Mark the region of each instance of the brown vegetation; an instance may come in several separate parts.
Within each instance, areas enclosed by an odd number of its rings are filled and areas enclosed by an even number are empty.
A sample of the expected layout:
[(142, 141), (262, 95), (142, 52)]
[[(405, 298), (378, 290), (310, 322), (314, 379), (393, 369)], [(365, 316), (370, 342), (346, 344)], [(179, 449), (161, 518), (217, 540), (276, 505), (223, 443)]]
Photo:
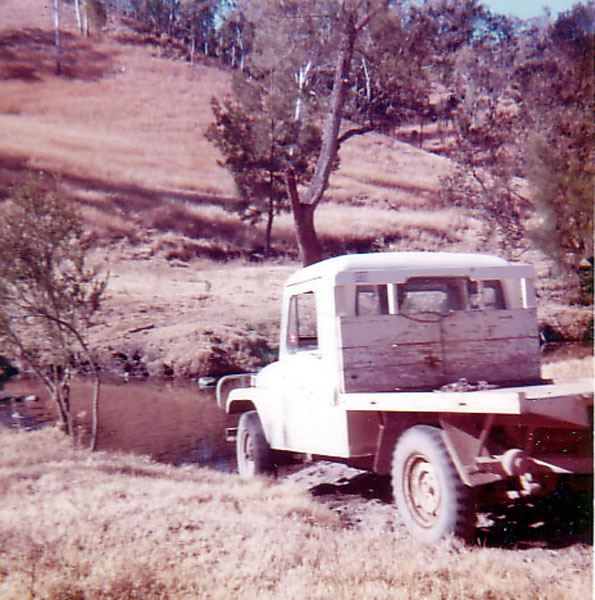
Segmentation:
[(247, 483), (234, 476), (191, 467), (178, 468), (159, 465), (144, 458), (76, 450), (53, 429), (33, 433), (2, 432), (0, 439), (0, 489), (4, 490), (0, 510), (0, 537), (3, 549), (0, 559), (0, 596), (7, 600), (27, 598), (149, 599), (155, 598), (234, 598), (363, 598), (515, 598), (519, 600), (544, 598), (570, 600), (587, 598), (591, 589), (591, 547), (578, 545), (549, 551), (513, 552), (495, 548), (472, 548), (448, 541), (436, 547), (423, 547), (410, 540), (398, 542), (389, 532), (369, 531), (344, 527), (337, 516), (291, 485), (276, 485), (264, 479)]
[[(58, 174), (68, 194), (78, 202), (98, 244), (93, 260), (110, 273), (108, 296), (91, 337), (104, 370), (143, 376), (190, 376), (254, 368), (272, 356), (277, 335), (282, 280), (297, 266), (294, 230), (288, 214), (276, 220), (272, 238), (277, 261), (259, 265), (263, 233), (262, 227), (249, 225), (228, 210), (236, 202), (232, 179), (217, 163), (217, 153), (202, 136), (210, 117), (209, 99), (228, 90), (229, 73), (206, 64), (194, 65), (167, 59), (163, 44), (142, 44), (144, 37), (110, 21), (107, 32), (84, 40), (77, 33), (70, 5), (64, 6), (63, 76), (54, 76), (51, 9), (20, 0), (3, 0), (0, 40), (0, 190), (19, 180), (28, 168)], [(454, 598), (583, 599), (591, 592), (591, 547), (578, 544), (565, 548), (514, 552), (496, 548), (468, 548), (451, 541), (432, 549), (394, 536), (392, 531), (352, 527), (295, 487), (260, 481), (245, 483), (232, 476), (190, 466), (179, 468), (157, 464), (143, 458), (77, 450), (53, 429), (32, 433), (0, 433), (0, 598), (60, 598), (234, 598)], [(331, 176), (328, 199), (317, 212), (317, 227), (328, 252), (393, 249), (479, 250), (483, 225), (460, 210), (441, 205), (437, 180), (451, 168), (445, 159), (383, 136), (374, 135), (345, 143), (340, 169)], [(543, 290), (558, 303), (551, 310), (561, 318), (569, 318), (553, 284)], [(523, 258), (539, 264), (545, 281), (550, 279), (549, 266), (536, 254)], [(572, 376), (583, 370), (585, 361), (568, 367)]]

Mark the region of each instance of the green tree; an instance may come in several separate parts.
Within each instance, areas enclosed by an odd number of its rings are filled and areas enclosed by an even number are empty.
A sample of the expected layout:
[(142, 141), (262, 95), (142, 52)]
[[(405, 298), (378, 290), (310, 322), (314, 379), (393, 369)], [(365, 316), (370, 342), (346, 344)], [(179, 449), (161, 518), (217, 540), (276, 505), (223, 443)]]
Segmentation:
[(502, 252), (511, 257), (526, 248), (526, 224), (532, 213), (530, 198), (522, 184), (523, 151), (527, 137), (525, 105), (512, 76), (519, 51), (518, 35), (512, 22), (503, 17), (495, 16), (485, 9), (479, 8), (473, 15), (473, 35), (466, 44), (459, 46), (449, 62), (455, 67), (450, 77), (444, 79), (457, 101), (457, 106), (453, 113), (456, 142), (449, 155), (456, 162), (452, 174), (443, 181), (443, 194), (449, 203), (466, 209), (484, 223), (484, 244), (497, 244)]
[(31, 175), (26, 183), (10, 188), (7, 199), (0, 205), (0, 339), (4, 353), (10, 349), (19, 360), (33, 370), (45, 386), (57, 408), (62, 425), (69, 435), (73, 434), (73, 418), (71, 413), (70, 384), (73, 364), (86, 364), (94, 374), (95, 387), (92, 402), (92, 426), (91, 447), (96, 445), (100, 382), (99, 373), (85, 336), (106, 285), (106, 278), (86, 266), (89, 244), (85, 237), (78, 213), (64, 197), (55, 183), (51, 186), (39, 175)]
[[(314, 215), (328, 185), (330, 175), (338, 163), (338, 148), (352, 136), (371, 130), (369, 124), (344, 129), (345, 106), (349, 92), (356, 84), (352, 67), (356, 45), (372, 21), (387, 16), (389, 0), (364, 1), (360, 0), (311, 0), (305, 3), (294, 0), (278, 3), (267, 0), (253, 0), (244, 4), (238, 3), (249, 21), (254, 24), (254, 37), (253, 49), (246, 66), (246, 76), (284, 96), (286, 104), (293, 107), (292, 111), (285, 111), (283, 130), (294, 131), (289, 149), (289, 160), (283, 161), (285, 183), (294, 219), (298, 247), (304, 264), (316, 263), (323, 255), (314, 224)], [(309, 160), (303, 161), (302, 166), (292, 161), (292, 157), (309, 155), (298, 147), (300, 137), (295, 131), (314, 132), (322, 121), (319, 150), (315, 153), (313, 169)], [(315, 136), (307, 134), (302, 138), (307, 145), (311, 144)], [(245, 161), (241, 168), (250, 168), (250, 161)]]
[(235, 72), (233, 79), (234, 98), (220, 102), (213, 98), (212, 105), (215, 121), (208, 129), (207, 136), (221, 151), (224, 157), (221, 163), (230, 170), (234, 178), (241, 200), (237, 207), (243, 219), (254, 224), (265, 218), (264, 256), (268, 257), (270, 253), (273, 222), (276, 215), (289, 208), (285, 180), (285, 172), (291, 168), (300, 173), (300, 182), (311, 175), (312, 160), (320, 146), (320, 136), (317, 128), (306, 124), (305, 126), (291, 118), (294, 108), (277, 76), (275, 83), (268, 86), (247, 77), (240, 72)]
[(215, 39), (215, 28), (214, 21), (217, 4), (216, 0), (182, 0), (178, 13), (178, 21), (176, 25), (175, 33), (176, 37), (189, 41), (191, 62), (194, 63), (194, 57), (197, 46), (202, 46), (202, 50), (205, 56), (214, 51)]
[[(562, 14), (545, 32), (533, 32), (532, 43), (519, 63), (515, 75), (524, 98), (530, 132), (525, 153), (525, 173), (531, 185), (531, 195), (537, 211), (537, 221), (529, 230), (530, 238), (563, 269), (576, 273), (590, 273), (592, 279), (593, 253), (593, 210), (595, 165), (595, 84), (593, 74), (595, 70), (595, 3), (576, 4), (572, 10)], [(583, 300), (592, 302), (592, 296), (586, 296)]]

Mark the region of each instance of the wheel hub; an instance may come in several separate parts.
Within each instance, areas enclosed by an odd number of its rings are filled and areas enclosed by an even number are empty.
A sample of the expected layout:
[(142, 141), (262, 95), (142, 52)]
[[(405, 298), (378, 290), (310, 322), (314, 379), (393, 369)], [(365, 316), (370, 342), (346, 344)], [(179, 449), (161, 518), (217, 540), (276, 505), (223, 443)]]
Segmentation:
[(418, 455), (411, 458), (406, 466), (405, 489), (405, 498), (411, 510), (411, 513), (418, 523), (425, 527), (431, 527), (438, 517), (441, 501), (440, 483), (435, 468), (425, 457)]

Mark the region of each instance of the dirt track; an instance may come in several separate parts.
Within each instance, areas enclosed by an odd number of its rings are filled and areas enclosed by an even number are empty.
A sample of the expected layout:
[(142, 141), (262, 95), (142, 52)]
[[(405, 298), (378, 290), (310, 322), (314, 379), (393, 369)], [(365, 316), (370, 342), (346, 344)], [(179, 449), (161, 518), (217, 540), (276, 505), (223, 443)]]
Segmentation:
[[(571, 512), (571, 505), (545, 503), (522, 507), (510, 507), (505, 514), (479, 513), (475, 542), (481, 546), (523, 551), (522, 560), (531, 560), (531, 556), (546, 553), (572, 561), (577, 568), (584, 568), (592, 554), (592, 511), (587, 498)], [(341, 464), (320, 461), (305, 464), (280, 474), (280, 482), (287, 482), (309, 491), (316, 500), (336, 512), (347, 527), (371, 531), (388, 531), (404, 544), (412, 538), (400, 520), (392, 503), (392, 493), (390, 479), (348, 467)]]

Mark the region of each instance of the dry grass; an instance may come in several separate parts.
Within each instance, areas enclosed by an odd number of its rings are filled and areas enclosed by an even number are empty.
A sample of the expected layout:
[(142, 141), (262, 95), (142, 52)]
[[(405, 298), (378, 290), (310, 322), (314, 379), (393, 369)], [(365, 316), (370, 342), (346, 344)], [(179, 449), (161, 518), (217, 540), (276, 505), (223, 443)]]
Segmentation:
[[(71, 196), (81, 202), (89, 225), (106, 244), (120, 238), (136, 243), (152, 242), (154, 253), (188, 261), (197, 256), (227, 258), (261, 250), (263, 243), (263, 228), (251, 226), (225, 210), (233, 206), (234, 184), (229, 173), (218, 165), (218, 151), (202, 136), (212, 117), (209, 102), (213, 95), (222, 96), (229, 90), (229, 73), (213, 67), (166, 59), (159, 48), (122, 42), (131, 36), (120, 23), (112, 22), (107, 32), (87, 40), (76, 35), (72, 6), (64, 5), (64, 76), (56, 77), (53, 71), (52, 27), (51, 12), (25, 11), (21, 0), (5, 0), (2, 7), (6, 17), (0, 27), (0, 40), (9, 49), (0, 59), (0, 188), (16, 178), (25, 166), (60, 174)], [(449, 161), (382, 135), (374, 134), (351, 140), (343, 150), (341, 167), (331, 178), (327, 204), (322, 207), (317, 228), (333, 253), (356, 249), (371, 249), (375, 239), (416, 241), (416, 232), (423, 232), (418, 245), (444, 247), (462, 232), (444, 234), (445, 226), (410, 227), (403, 238), (403, 215), (397, 218), (392, 208), (410, 207), (427, 211), (436, 209), (438, 178), (449, 170)], [(289, 216), (284, 216), (274, 232), (274, 244), (279, 254), (296, 256), (295, 240)], [(376, 210), (363, 211), (347, 205), (354, 202), (377, 206)], [(178, 239), (160, 240), (161, 233), (170, 233)]]
[(344, 529), (337, 516), (295, 488), (262, 480), (246, 483), (236, 477), (190, 467), (177, 468), (158, 465), (142, 458), (77, 450), (51, 429), (35, 433), (3, 432), (0, 436), (0, 487), (3, 501), (0, 510), (0, 597), (7, 600), (29, 598), (193, 599), (197, 598), (298, 599), (422, 598), (427, 599), (585, 599), (591, 591), (591, 548), (579, 546), (548, 552), (517, 552), (494, 549), (464, 547), (452, 541), (435, 547), (422, 547), (414, 542), (397, 545), (390, 535)]
[(546, 378), (561, 379), (583, 378), (594, 377), (595, 372), (593, 355), (588, 357), (569, 359), (551, 363), (542, 364), (542, 377)]

